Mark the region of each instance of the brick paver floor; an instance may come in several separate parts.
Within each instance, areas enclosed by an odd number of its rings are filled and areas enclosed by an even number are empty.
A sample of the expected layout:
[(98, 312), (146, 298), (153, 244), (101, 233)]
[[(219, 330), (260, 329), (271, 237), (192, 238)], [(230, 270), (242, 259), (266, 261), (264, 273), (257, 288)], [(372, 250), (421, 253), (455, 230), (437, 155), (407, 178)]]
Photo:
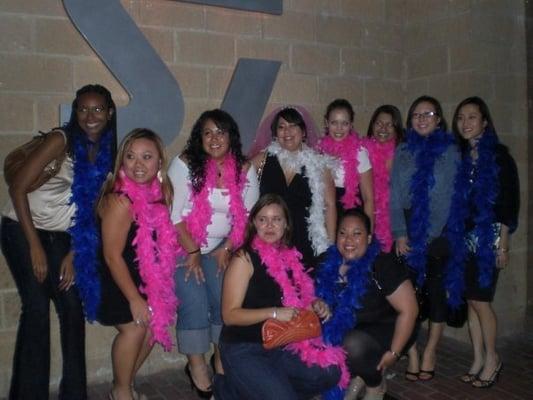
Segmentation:
[[(412, 383), (405, 381), (403, 373), (406, 367), (407, 362), (404, 358), (387, 374), (389, 394), (399, 400), (447, 400), (451, 399), (462, 400), (533, 400), (533, 331), (529, 330), (528, 334), (500, 340), (498, 347), (504, 363), (504, 367), (498, 383), (490, 389), (476, 389), (459, 381), (457, 377), (468, 370), (471, 357), (471, 350), (469, 345), (447, 338), (443, 339), (439, 347), (437, 371), (434, 379), (428, 382), (420, 382)], [(164, 371), (154, 375), (140, 378), (137, 385), (139, 391), (147, 395), (149, 400), (192, 400), (197, 398), (190, 389), (182, 367), (174, 370)], [(107, 400), (110, 384), (99, 384), (90, 386), (89, 393), (89, 400)]]
[[(459, 381), (457, 377), (468, 370), (471, 357), (471, 351), (469, 346), (452, 339), (443, 339), (438, 351), (438, 364), (435, 377), (432, 381), (411, 383), (406, 381), (403, 374), (407, 365), (407, 360), (401, 360), (393, 371), (388, 372), (388, 380), (389, 394), (400, 400), (423, 400), (427, 399), (442, 400), (454, 399), (459, 400), (533, 400), (533, 333), (500, 341), (499, 350), (505, 364), (498, 383), (490, 389), (476, 389)], [(174, 370), (161, 372), (155, 375), (141, 378), (138, 384), (138, 389), (147, 395), (150, 400), (192, 400), (197, 398), (188, 386), (187, 379), (182, 370)], [(90, 387), (90, 400), (105, 400), (110, 386), (101, 384)]]

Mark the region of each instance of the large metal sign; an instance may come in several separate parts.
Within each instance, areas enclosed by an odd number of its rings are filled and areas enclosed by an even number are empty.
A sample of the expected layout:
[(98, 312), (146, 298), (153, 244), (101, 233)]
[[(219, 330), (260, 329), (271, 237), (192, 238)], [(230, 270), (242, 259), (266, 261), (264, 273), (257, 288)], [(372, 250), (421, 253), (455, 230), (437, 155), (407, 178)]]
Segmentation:
[[(130, 96), (130, 103), (117, 111), (120, 138), (132, 129), (139, 127), (148, 127), (159, 133), (166, 144), (171, 143), (179, 133), (182, 126), (184, 115), (184, 102), (179, 84), (121, 4), (119, 0), (63, 0), (64, 7), (74, 25)], [(235, 70), (221, 107), (233, 115), (240, 127), (243, 134), (243, 144), (248, 147), (262, 115), (274, 84), (281, 62), (273, 60), (240, 59)], [(282, 12), (282, 0), (250, 1), (227, 0), (191, 1), (198, 4), (211, 5), (278, 14)], [(61, 105), (61, 122), (68, 120), (70, 113), (70, 105)]]

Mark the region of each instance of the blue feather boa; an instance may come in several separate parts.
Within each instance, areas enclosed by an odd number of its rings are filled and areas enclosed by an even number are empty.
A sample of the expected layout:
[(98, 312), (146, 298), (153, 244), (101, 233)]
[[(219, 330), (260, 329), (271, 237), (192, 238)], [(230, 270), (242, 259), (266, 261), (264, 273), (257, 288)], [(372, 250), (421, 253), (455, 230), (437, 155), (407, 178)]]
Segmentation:
[(113, 134), (110, 130), (102, 135), (94, 164), (90, 162), (88, 152), (90, 143), (85, 135), (75, 135), (73, 144), (74, 156), (74, 177), (72, 187), (71, 203), (76, 204), (76, 209), (73, 226), (69, 229), (74, 253), (75, 282), (84, 307), (84, 311), (87, 319), (92, 322), (96, 319), (100, 299), (99, 256), (101, 245), (100, 232), (95, 213), (95, 207), (102, 185), (111, 169), (113, 161), (112, 148)]
[(434, 170), (435, 162), (453, 142), (452, 136), (440, 129), (436, 130), (427, 137), (421, 136), (411, 128), (407, 135), (407, 149), (415, 157), (415, 172), (412, 176), (410, 182), (411, 206), (411, 213), (408, 226), (409, 243), (411, 250), (406, 257), (408, 264), (417, 273), (417, 284), (421, 287), (425, 281), (430, 210), (430, 199), (429, 194), (435, 183)]
[[(474, 255), (478, 271), (478, 280), (480, 287), (487, 287), (491, 285), (494, 276), (495, 260), (494, 244), (498, 233), (494, 225), (496, 218), (494, 208), (499, 191), (499, 167), (496, 161), (496, 147), (499, 143), (496, 135), (490, 131), (484, 133), (477, 145), (478, 159), (473, 163), (469, 148), (464, 154), (455, 180), (451, 211), (447, 226), (447, 237), (453, 251), (446, 269), (445, 285), (448, 295), (448, 304), (452, 307), (458, 307), (463, 301), (462, 297), (465, 289), (464, 274), (465, 263), (470, 252)], [(470, 215), (476, 225), (472, 231), (466, 233), (466, 221)]]
[[(344, 262), (341, 254), (335, 245), (330, 246), (327, 251), (325, 260), (321, 265), (317, 273), (316, 286), (316, 295), (327, 303), (332, 313), (331, 318), (323, 324), (322, 331), (324, 341), (332, 345), (342, 345), (345, 334), (357, 325), (356, 311), (362, 308), (362, 300), (372, 276), (373, 268), (376, 257), (380, 254), (381, 246), (378, 240), (373, 239), (364, 256), (359, 259), (345, 262), (349, 267), (346, 274), (347, 285), (339, 285), (339, 269)], [(323, 394), (326, 400), (342, 399), (344, 391), (337, 387)]]

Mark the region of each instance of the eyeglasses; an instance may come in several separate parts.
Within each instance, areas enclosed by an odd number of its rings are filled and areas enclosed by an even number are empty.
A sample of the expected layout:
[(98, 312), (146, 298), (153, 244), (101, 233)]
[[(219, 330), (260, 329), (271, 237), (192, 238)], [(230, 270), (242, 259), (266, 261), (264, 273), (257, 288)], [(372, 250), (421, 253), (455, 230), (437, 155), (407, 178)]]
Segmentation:
[(94, 114), (101, 114), (105, 112), (106, 111), (106, 107), (102, 106), (94, 106), (90, 107), (84, 106), (82, 106), (77, 108), (77, 112), (79, 113), (86, 114), (90, 112)]
[(427, 111), (429, 112), (417, 113), (413, 113), (412, 115), (412, 119), (428, 119), (434, 116), (438, 116), (436, 112), (432, 111)]

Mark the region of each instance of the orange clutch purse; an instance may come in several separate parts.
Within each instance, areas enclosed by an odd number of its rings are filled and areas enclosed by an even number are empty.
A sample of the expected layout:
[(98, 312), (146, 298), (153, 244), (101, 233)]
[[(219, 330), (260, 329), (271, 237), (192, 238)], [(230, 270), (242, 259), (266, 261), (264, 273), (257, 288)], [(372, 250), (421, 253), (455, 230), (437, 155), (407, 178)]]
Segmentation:
[(291, 343), (320, 336), (321, 334), (321, 325), (318, 317), (312, 310), (300, 310), (297, 316), (291, 320), (286, 322), (280, 321), (276, 319), (267, 319), (262, 326), (262, 333), (263, 347), (268, 350)]

